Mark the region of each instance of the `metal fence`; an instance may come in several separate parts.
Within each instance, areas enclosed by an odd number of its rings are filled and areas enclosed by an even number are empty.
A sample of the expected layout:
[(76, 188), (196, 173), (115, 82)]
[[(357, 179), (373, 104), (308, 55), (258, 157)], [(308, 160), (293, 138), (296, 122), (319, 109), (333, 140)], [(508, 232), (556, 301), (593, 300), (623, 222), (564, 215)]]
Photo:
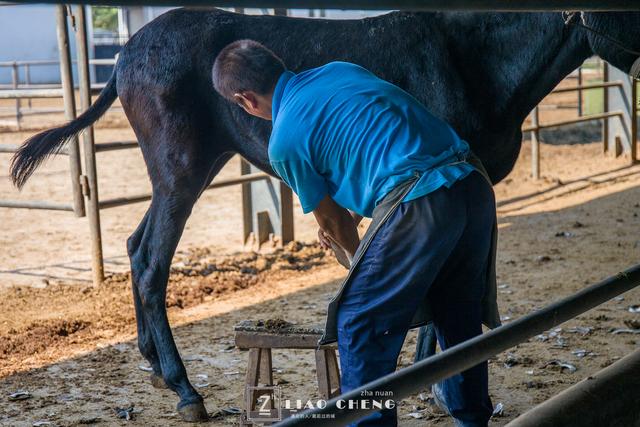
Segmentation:
[[(32, 99), (43, 98), (63, 98), (63, 92), (61, 84), (38, 83), (32, 83), (31, 74), (32, 67), (53, 66), (55, 65), (62, 66), (59, 60), (24, 60), (22, 61), (0, 61), (0, 68), (11, 68), (12, 83), (8, 84), (0, 84), (0, 99), (15, 99), (15, 103), (14, 114), (17, 128), (20, 129), (23, 116), (47, 114), (65, 112), (64, 108), (37, 108), (32, 106)], [(114, 58), (110, 59), (90, 59), (89, 64), (94, 66), (115, 65), (117, 59)], [(93, 84), (91, 87), (92, 93), (97, 93), (104, 88), (105, 84)], [(27, 106), (23, 106), (23, 100), (26, 100)], [(78, 63), (75, 59), (71, 63)], [(112, 107), (112, 109), (118, 109), (118, 107)]]
[[(615, 96), (622, 101), (616, 104), (630, 105), (630, 115), (628, 127), (630, 131), (628, 149), (629, 160), (631, 164), (635, 164), (637, 160), (636, 150), (638, 137), (637, 132), (638, 109), (637, 100), (637, 82), (632, 78), (628, 77), (631, 90), (625, 90), (625, 84), (622, 80), (609, 81), (610, 68), (609, 64), (604, 64), (603, 74), (604, 78), (602, 83), (582, 84), (581, 72), (579, 68), (579, 83), (575, 86), (559, 88), (552, 91), (551, 94), (571, 92), (578, 92), (578, 117), (569, 119), (545, 123), (540, 123), (539, 114), (539, 106), (535, 107), (531, 114), (531, 125), (523, 127), (522, 132), (531, 132), (531, 174), (534, 179), (540, 179), (540, 131), (544, 129), (556, 128), (577, 123), (600, 120), (603, 122), (603, 139), (604, 151), (608, 151), (610, 147), (609, 134), (608, 128), (610, 119), (617, 119), (624, 123), (626, 116), (622, 110), (610, 110), (608, 100), (612, 94), (608, 90), (614, 88), (619, 91)], [(583, 115), (582, 102), (582, 91), (603, 89), (604, 111), (597, 114)], [(621, 154), (621, 148), (615, 148), (615, 155)], [(616, 142), (616, 147), (621, 143)]]
[[(72, 201), (68, 203), (60, 203), (43, 200), (16, 200), (0, 199), (0, 207), (53, 210), (74, 212), (77, 217), (87, 216), (89, 220), (92, 261), (93, 284), (99, 285), (104, 279), (104, 268), (102, 248), (102, 235), (100, 223), (100, 210), (150, 200), (152, 193), (146, 193), (99, 200), (96, 161), (96, 153), (134, 148), (138, 146), (137, 141), (119, 141), (98, 144), (94, 143), (93, 126), (82, 132), (82, 149), (84, 161), (81, 160), (79, 139), (74, 137), (60, 153), (69, 157), (72, 188)], [(58, 44), (60, 61), (18, 61), (7, 63), (15, 70), (22, 65), (59, 64), (61, 73), (61, 88), (43, 87), (19, 87), (15, 78), (11, 89), (0, 91), (0, 99), (15, 99), (17, 103), (25, 99), (48, 98), (63, 98), (65, 116), (66, 120), (73, 120), (76, 116), (75, 92), (73, 83), (72, 62), (70, 52), (67, 20), (69, 13), (65, 6), (59, 4), (56, 9), (56, 17)], [(89, 64), (111, 65), (114, 60), (89, 60), (85, 12), (84, 7), (80, 6), (75, 9), (77, 59), (81, 110), (85, 110), (91, 105), (91, 90), (100, 88), (90, 85)], [(243, 160), (240, 177), (212, 182), (207, 189), (211, 189), (242, 184), (245, 242), (253, 228), (252, 224), (254, 215), (250, 198), (246, 197), (245, 193), (250, 192), (250, 184), (260, 181), (267, 181), (271, 185), (271, 176), (261, 172), (251, 173)], [(280, 188), (278, 206), (280, 210), (280, 225), (281, 243), (285, 243), (293, 239), (293, 224), (291, 190)], [(0, 153), (15, 153), (20, 146), (7, 144), (0, 146)], [(269, 230), (266, 226), (261, 228), (259, 222), (257, 233), (269, 236)], [(20, 105), (16, 104), (16, 112), (20, 116)], [(260, 216), (269, 220), (268, 213)]]

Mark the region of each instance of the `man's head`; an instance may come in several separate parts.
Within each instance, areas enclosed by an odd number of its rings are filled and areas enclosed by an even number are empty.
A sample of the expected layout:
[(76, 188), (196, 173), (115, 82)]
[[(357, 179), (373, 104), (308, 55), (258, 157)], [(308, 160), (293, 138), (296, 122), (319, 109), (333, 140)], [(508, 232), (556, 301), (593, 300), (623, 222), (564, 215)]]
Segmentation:
[(214, 86), (217, 92), (227, 99), (242, 106), (248, 113), (261, 118), (270, 120), (272, 115), (271, 105), (273, 92), (279, 78), (286, 68), (282, 60), (270, 50), (258, 42), (251, 40), (240, 40), (227, 45), (218, 55), (214, 63), (212, 71), (212, 78)]

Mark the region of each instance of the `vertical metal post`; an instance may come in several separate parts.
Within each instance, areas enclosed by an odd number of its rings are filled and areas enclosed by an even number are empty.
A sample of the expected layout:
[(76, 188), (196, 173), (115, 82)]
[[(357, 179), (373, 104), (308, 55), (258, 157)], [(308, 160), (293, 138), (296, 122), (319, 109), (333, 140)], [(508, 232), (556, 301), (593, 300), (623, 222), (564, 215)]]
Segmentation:
[[(279, 207), (281, 215), (281, 242), (283, 245), (295, 239), (294, 238), (293, 202), (293, 197), (292, 190), (287, 185), (280, 181), (279, 186), (280, 194)], [(287, 16), (288, 12), (286, 8), (274, 8), (274, 15)]]
[(531, 120), (533, 129), (531, 133), (531, 145), (532, 177), (536, 180), (540, 178), (540, 167), (539, 132), (539, 110), (537, 105), (532, 111)]
[[(97, 287), (104, 279), (103, 249), (102, 247), (97, 174), (93, 126), (90, 126), (82, 132), (85, 173), (83, 177), (83, 192), (87, 199), (87, 210), (90, 229), (92, 248), (92, 262), (93, 282)], [(86, 111), (91, 106), (91, 95), (88, 52), (85, 12), (85, 5), (77, 5), (76, 10), (77, 26), (76, 35), (77, 65), (79, 76), (80, 99), (82, 111)]]
[[(60, 3), (56, 8), (57, 34), (60, 63), (61, 83), (62, 81), (65, 116), (66, 120), (73, 120), (76, 116), (76, 111), (74, 87), (72, 72), (68, 33), (67, 16), (66, 7)], [(80, 179), (81, 167), (78, 140), (76, 136), (68, 142), (68, 149), (70, 164), (70, 170), (73, 198), (73, 206), (75, 215), (81, 217), (85, 215), (84, 201), (80, 184)]]
[[(253, 230), (252, 205), (251, 183), (245, 183), (241, 185), (242, 197), (243, 225), (243, 244), (247, 244), (249, 238)], [(246, 175), (251, 173), (251, 165), (243, 158), (241, 158), (240, 163), (241, 175)]]
[[(27, 63), (25, 65), (25, 82), (28, 88), (31, 84), (30, 71), (30, 65), (31, 64)], [(30, 98), (28, 98), (28, 107), (31, 108), (32, 108), (32, 99)]]
[(583, 116), (583, 99), (582, 95), (583, 95), (581, 87), (583, 82), (582, 67), (581, 65), (578, 69), (578, 87), (580, 87), (577, 92), (577, 108), (578, 116), (581, 117)]
[[(19, 75), (18, 64), (14, 61), (12, 65), (12, 81), (13, 89), (18, 89), (19, 83)], [(21, 127), (21, 100), (17, 97), (15, 101), (15, 107), (16, 125), (19, 131)]]
[(280, 181), (280, 202), (281, 224), (281, 237), (283, 245), (294, 240), (294, 230), (293, 207), (293, 197), (292, 190), (287, 185)]
[(637, 151), (638, 129), (638, 99), (637, 82), (632, 76), (631, 79), (631, 122), (630, 161), (633, 166), (637, 161)]
[[(604, 118), (603, 123), (602, 130), (603, 152), (606, 153), (609, 151), (609, 122), (610, 118)], [(608, 89), (606, 86), (603, 90), (603, 112), (609, 112)], [(603, 61), (603, 82), (609, 82), (609, 64)]]

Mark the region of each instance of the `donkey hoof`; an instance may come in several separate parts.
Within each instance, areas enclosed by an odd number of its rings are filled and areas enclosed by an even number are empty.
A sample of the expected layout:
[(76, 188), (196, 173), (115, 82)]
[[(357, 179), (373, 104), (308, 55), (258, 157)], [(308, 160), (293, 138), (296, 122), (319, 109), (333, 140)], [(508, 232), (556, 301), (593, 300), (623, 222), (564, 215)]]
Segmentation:
[(166, 383), (162, 377), (154, 373), (153, 372), (150, 376), (150, 381), (153, 387), (159, 389), (168, 389), (168, 387)]
[(178, 411), (183, 420), (187, 422), (201, 422), (208, 421), (209, 417), (207, 410), (202, 402), (194, 402), (178, 408)]

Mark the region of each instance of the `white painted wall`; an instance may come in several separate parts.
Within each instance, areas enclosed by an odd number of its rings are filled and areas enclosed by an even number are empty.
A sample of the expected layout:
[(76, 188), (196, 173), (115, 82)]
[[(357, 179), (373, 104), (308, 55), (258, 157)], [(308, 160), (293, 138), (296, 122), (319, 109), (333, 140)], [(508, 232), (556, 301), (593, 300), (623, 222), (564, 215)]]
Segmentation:
[[(23, 5), (15, 6), (0, 6), (0, 61), (29, 60), (45, 60), (49, 59), (58, 60), (55, 9), (55, 5)], [(60, 83), (59, 65), (52, 66), (31, 66), (31, 83)], [(11, 83), (11, 68), (0, 67), (0, 83)], [(71, 32), (71, 45), (72, 57), (75, 57), (75, 41)], [(21, 66), (20, 72), (22, 81), (24, 78), (24, 70)]]

